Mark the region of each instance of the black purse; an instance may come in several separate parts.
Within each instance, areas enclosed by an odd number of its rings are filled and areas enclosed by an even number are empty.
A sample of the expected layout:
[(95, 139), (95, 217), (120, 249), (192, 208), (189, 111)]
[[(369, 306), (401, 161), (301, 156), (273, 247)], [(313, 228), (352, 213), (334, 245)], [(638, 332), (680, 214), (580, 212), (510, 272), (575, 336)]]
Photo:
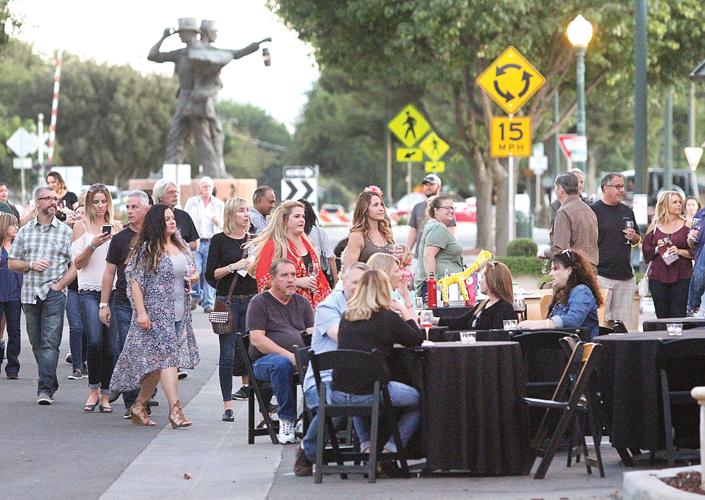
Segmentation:
[(225, 300), (221, 298), (216, 298), (213, 311), (209, 314), (208, 318), (212, 326), (214, 333), (218, 335), (226, 335), (232, 332), (233, 321), (231, 307), (233, 291), (239, 277), (236, 272), (229, 288), (228, 294)]

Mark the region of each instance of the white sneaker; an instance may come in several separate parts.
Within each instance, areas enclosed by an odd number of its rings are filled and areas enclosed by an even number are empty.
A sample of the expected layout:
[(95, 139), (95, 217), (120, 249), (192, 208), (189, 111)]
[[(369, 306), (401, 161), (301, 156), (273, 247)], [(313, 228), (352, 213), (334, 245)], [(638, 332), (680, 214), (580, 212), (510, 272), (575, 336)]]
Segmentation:
[(280, 420), (279, 432), (277, 435), (278, 440), (280, 444), (293, 444), (296, 442), (295, 429), (295, 422), (290, 420)]

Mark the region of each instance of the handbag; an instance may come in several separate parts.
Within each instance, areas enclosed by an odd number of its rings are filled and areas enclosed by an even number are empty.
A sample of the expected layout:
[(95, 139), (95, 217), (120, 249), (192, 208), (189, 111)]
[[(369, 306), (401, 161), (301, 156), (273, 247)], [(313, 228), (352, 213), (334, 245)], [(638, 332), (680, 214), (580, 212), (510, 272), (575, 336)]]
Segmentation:
[(212, 326), (213, 332), (218, 335), (226, 335), (232, 332), (233, 321), (231, 307), (232, 295), (239, 276), (235, 273), (232, 281), (225, 301), (221, 298), (216, 298), (213, 312), (209, 313), (208, 319)]

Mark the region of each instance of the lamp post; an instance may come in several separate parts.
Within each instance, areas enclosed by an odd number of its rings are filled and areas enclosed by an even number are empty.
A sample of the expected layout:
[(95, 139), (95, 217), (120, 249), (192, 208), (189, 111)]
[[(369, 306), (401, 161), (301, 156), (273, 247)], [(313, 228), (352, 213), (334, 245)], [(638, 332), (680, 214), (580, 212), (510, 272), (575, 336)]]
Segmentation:
[[(577, 15), (574, 20), (570, 22), (567, 28), (567, 36), (571, 44), (576, 50), (577, 103), (577, 134), (580, 136), (586, 136), (585, 103), (585, 55), (587, 47), (592, 37), (593, 31), (592, 25), (581, 15)], [(575, 166), (585, 172), (585, 162), (576, 162)]]

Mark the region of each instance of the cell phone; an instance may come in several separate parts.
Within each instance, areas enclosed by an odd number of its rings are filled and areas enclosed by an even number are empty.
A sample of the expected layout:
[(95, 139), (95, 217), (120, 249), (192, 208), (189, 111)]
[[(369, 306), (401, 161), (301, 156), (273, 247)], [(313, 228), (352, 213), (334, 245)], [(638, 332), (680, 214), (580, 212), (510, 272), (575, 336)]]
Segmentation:
[(112, 226), (108, 224), (102, 226), (102, 232), (107, 234), (111, 233), (112, 230)]

